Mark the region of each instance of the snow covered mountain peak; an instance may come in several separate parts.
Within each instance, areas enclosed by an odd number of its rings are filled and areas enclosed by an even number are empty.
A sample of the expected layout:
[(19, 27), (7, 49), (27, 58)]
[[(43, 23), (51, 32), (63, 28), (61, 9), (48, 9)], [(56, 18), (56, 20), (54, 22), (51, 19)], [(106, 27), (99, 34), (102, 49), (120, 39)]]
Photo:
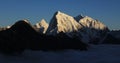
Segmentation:
[[(84, 27), (82, 28), (83, 32), (81, 32), (82, 38), (83, 36), (82, 40), (85, 42), (97, 42), (109, 31), (108, 27), (99, 21), (88, 16), (83, 16), (85, 17), (80, 18), (82, 17), (78, 17), (77, 19), (75, 18), (77, 21), (78, 23), (79, 21), (79, 25), (80, 24)], [(87, 37), (87, 40), (89, 41), (84, 41)], [(80, 20), (77, 20), (78, 18)]]
[(48, 33), (56, 34), (60, 32), (69, 33), (70, 32), (77, 31), (82, 27), (73, 17), (59, 11), (57, 11), (54, 15), (50, 22), (47, 32)]
[(45, 33), (48, 27), (48, 23), (44, 20), (46, 19), (42, 19), (40, 22), (36, 23), (35, 27), (39, 29), (40, 32)]
[(106, 25), (105, 25), (99, 21), (87, 16), (84, 17), (79, 20), (79, 23), (83, 25), (84, 27), (97, 29), (99, 30), (103, 30), (107, 28)]
[(42, 26), (48, 26), (48, 23), (44, 20), (46, 19), (42, 19), (40, 22), (36, 23), (36, 27), (39, 28)]

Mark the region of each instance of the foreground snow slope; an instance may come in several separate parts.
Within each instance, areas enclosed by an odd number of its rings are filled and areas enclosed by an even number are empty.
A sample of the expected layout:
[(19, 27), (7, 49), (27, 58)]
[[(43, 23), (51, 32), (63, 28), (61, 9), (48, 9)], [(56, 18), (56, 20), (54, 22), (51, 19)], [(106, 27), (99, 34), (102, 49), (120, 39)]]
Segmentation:
[(9, 56), (1, 54), (0, 55), (0, 63), (9, 63), (7, 62), (12, 63), (120, 63), (120, 45), (92, 45), (89, 49), (88, 51), (69, 50), (61, 51), (54, 52), (50, 51), (49, 52), (37, 51), (28, 51), (28, 50), (23, 53), (23, 55), (15, 56)]

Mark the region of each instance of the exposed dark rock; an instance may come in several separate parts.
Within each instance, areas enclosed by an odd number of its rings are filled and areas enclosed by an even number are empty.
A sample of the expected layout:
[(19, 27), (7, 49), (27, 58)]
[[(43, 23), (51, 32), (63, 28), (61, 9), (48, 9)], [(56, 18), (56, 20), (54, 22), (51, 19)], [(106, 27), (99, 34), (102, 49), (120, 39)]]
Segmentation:
[(54, 51), (59, 50), (72, 49), (83, 50), (87, 50), (88, 45), (82, 42), (78, 39), (76, 38), (72, 38), (68, 37), (65, 33), (61, 32), (55, 36), (48, 36), (44, 37), (42, 41), (41, 40), (40, 48), (43, 50), (53, 50)]
[(34, 28), (31, 27), (33, 26), (29, 25), (31, 24), (23, 20), (21, 20), (17, 22), (12, 26), (10, 26), (12, 27), (6, 30), (0, 31), (0, 44), (1, 42), (0, 46), (1, 44), (0, 48), (2, 52), (7, 53), (11, 53), (15, 52), (19, 53), (24, 51), (26, 49), (33, 46), (31, 45), (35, 43), (33, 42), (37, 42), (36, 36), (37, 38), (37, 33), (34, 29)]
[(104, 44), (120, 44), (120, 31), (112, 31), (107, 34), (102, 42)]

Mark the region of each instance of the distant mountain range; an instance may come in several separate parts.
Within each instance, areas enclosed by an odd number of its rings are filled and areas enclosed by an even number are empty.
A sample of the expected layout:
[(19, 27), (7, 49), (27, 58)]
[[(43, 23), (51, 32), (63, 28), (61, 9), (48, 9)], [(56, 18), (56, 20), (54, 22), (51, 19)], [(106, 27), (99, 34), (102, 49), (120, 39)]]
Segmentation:
[[(31, 25), (29, 21), (27, 20), (21, 20), (10, 26), (4, 27), (5, 28), (1, 27), (0, 30), (0, 50), (5, 53), (9, 53), (18, 52), (20, 53), (26, 49), (37, 50), (57, 50), (70, 49), (74, 49), (87, 50), (88, 46), (89, 43), (94, 44), (118, 44), (120, 41), (120, 35), (119, 31), (110, 31), (108, 27), (99, 21), (87, 16), (77, 15), (79, 16), (73, 17), (59, 11), (57, 11), (53, 16), (49, 24), (43, 19), (38, 23), (34, 24), (36, 25)], [(114, 42), (115, 41), (117, 42)]]
[(55, 35), (61, 32), (62, 32), (66, 33), (69, 37), (73, 37), (76, 36), (80, 38), (83, 42), (88, 42), (86, 43), (91, 42), (96, 42), (96, 41), (98, 42), (104, 35), (105, 34), (109, 31), (108, 27), (99, 21), (87, 16), (83, 16), (79, 15), (77, 17), (73, 17), (59, 11), (57, 12), (56, 12), (51, 20), (48, 28), (46, 32), (46, 34)]

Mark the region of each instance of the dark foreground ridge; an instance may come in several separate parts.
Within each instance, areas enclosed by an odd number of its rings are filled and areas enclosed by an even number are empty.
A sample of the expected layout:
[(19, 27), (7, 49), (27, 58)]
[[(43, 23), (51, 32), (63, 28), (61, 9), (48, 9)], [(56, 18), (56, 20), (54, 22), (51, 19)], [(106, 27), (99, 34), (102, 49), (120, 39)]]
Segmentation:
[(43, 34), (41, 34), (37, 32), (35, 27), (30, 24), (27, 20), (21, 20), (17, 22), (8, 29), (7, 29), (0, 31), (0, 51), (3, 53), (11, 54), (12, 53), (21, 53), (25, 50), (27, 49), (34, 50), (42, 50), (47, 51), (51, 50), (49, 51), (54, 51), (68, 49), (74, 49), (83, 50), (87, 50), (88, 45), (80, 41), (82, 40), (78, 39), (76, 38), (78, 37), (72, 38), (68, 37), (65, 33), (61, 32), (55, 36), (48, 35), (50, 36)]

